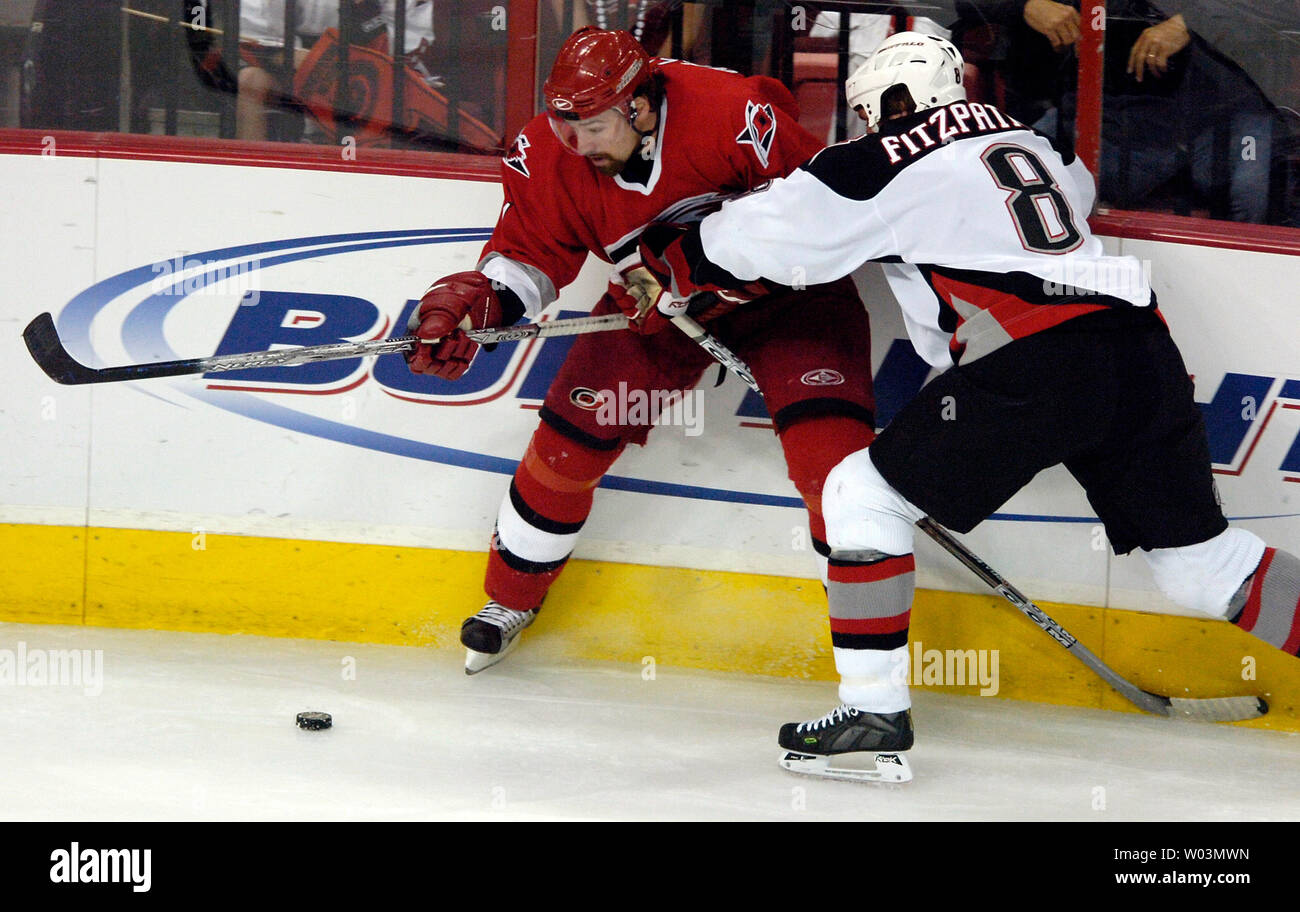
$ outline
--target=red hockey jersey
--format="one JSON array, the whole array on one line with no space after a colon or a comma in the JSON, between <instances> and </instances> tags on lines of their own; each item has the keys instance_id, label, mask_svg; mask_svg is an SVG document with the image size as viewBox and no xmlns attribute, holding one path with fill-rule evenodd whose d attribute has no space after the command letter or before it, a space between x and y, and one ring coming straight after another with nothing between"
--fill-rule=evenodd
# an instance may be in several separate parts
<instances>
[{"instance_id":1,"label":"red hockey jersey","mask_svg":"<svg viewBox=\"0 0 1300 912\"><path fill-rule=\"evenodd\" d=\"M719 200L750 190L774 177L786 176L822 148L822 143L797 125L797 106L789 91L776 80L660 59L665 91L659 109L652 167L645 185L602 174L584 158L566 150L551 130L545 113L534 118L521 132L502 161L505 204L478 266L484 274L514 290L531 318L556 299L558 290L574 280L590 252L624 270L636 260L637 239L646 225L654 221L694 221L715 208Z\"/></svg>"}]
</instances>

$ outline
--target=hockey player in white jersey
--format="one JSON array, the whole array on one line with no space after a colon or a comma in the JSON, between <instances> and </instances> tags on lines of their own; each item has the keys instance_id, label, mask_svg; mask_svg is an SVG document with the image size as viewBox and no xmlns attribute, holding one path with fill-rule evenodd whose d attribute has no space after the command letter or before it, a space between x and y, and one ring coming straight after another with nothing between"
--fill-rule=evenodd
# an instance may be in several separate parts
<instances>
[{"instance_id":1,"label":"hockey player in white jersey","mask_svg":"<svg viewBox=\"0 0 1300 912\"><path fill-rule=\"evenodd\" d=\"M778 737L786 768L825 775L898 781L911 777L900 752L913 745L906 649L914 582L913 524L925 515L959 532L970 531L1045 468L1062 463L1083 486L1117 554L1141 548L1163 593L1186 608L1228 620L1290 654L1300 652L1300 560L1241 529L1230 528L1217 501L1204 425L1183 363L1136 258L1107 256L1085 222L1094 201L1093 181L1080 161L992 106L965 101L960 54L947 40L904 32L887 40L847 82L849 101L872 133L826 149L788 177L730 203L696 226L655 226L643 236L642 257L675 298L760 280L780 284L831 282L870 260L882 262L917 352L943 372L902 409L872 445L845 458L829 475L823 497L830 555L829 586L841 706L816 721L785 724ZM850 769L841 754L879 754L875 768Z\"/></svg>"}]
</instances>

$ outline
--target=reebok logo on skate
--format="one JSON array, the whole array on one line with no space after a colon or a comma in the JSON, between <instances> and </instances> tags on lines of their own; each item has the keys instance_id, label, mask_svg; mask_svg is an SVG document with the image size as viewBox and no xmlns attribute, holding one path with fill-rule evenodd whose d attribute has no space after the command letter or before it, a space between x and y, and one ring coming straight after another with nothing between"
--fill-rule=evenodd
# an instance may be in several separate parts
<instances>
[{"instance_id":1,"label":"reebok logo on skate","mask_svg":"<svg viewBox=\"0 0 1300 912\"><path fill-rule=\"evenodd\" d=\"M81 849L78 842L72 842L69 849L56 849L49 855L53 864L50 870L51 883L130 883L134 892L148 892L151 887L151 849Z\"/></svg>"},{"instance_id":2,"label":"reebok logo on skate","mask_svg":"<svg viewBox=\"0 0 1300 912\"><path fill-rule=\"evenodd\" d=\"M832 369L815 369L804 374L800 379L801 384L812 386L831 386L845 384L845 377L840 373Z\"/></svg>"}]
</instances>

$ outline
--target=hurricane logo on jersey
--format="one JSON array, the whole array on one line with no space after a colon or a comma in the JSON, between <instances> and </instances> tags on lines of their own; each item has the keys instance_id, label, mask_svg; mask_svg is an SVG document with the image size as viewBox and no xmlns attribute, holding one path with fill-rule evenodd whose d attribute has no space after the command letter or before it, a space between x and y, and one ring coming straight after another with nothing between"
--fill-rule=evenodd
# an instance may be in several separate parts
<instances>
[{"instance_id":1,"label":"hurricane logo on jersey","mask_svg":"<svg viewBox=\"0 0 1300 912\"><path fill-rule=\"evenodd\" d=\"M745 120L745 127L736 138L736 142L741 145L750 144L762 167L766 168L776 129L776 119L771 104L760 105L752 101L747 101Z\"/></svg>"},{"instance_id":2,"label":"hurricane logo on jersey","mask_svg":"<svg viewBox=\"0 0 1300 912\"><path fill-rule=\"evenodd\" d=\"M531 146L526 136L520 132L504 159L504 164L520 173L527 178L532 177L526 165L526 150Z\"/></svg>"},{"instance_id":3,"label":"hurricane logo on jersey","mask_svg":"<svg viewBox=\"0 0 1300 912\"><path fill-rule=\"evenodd\" d=\"M571 390L569 398L571 403L579 408L590 411L598 411L604 403L605 399L598 391L583 387L576 387Z\"/></svg>"}]
</instances>

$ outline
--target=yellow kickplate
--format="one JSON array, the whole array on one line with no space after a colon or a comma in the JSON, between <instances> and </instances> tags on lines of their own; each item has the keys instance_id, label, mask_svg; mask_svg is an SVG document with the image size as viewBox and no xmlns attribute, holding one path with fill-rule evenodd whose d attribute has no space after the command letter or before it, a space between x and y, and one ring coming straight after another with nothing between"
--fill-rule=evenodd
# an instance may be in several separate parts
<instances>
[{"instance_id":1,"label":"yellow kickplate","mask_svg":"<svg viewBox=\"0 0 1300 912\"><path fill-rule=\"evenodd\" d=\"M0 620L23 623L83 624L83 600L85 584L86 532L84 528L59 526L0 524L0 551L4 556L4 568L0 575Z\"/></svg>"},{"instance_id":2,"label":"yellow kickplate","mask_svg":"<svg viewBox=\"0 0 1300 912\"><path fill-rule=\"evenodd\" d=\"M481 587L486 558L483 553L208 534L24 525L0 526L0 545L10 560L10 572L0 576L0 620L309 638L459 649L458 628L486 600ZM529 651L548 658L606 660L796 678L836 681L824 593L817 580L573 560L560 577L527 637ZM911 617L908 680L913 686L956 694L1138 711L1004 600L990 596L919 590ZM1121 675L1146 689L1172 696L1196 697L1253 694L1266 696L1272 712L1251 726L1300 731L1300 663L1224 622L1043 602L1042 608Z\"/></svg>"}]
</instances>

